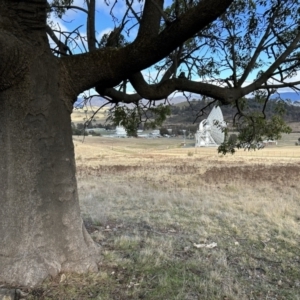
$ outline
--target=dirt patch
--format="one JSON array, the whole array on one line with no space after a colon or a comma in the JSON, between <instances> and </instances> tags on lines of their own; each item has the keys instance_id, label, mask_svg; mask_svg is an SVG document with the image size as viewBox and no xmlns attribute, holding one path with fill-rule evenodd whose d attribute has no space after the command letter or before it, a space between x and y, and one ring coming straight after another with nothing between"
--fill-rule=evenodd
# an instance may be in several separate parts
<instances>
[{"instance_id":1,"label":"dirt patch","mask_svg":"<svg viewBox=\"0 0 300 300\"><path fill-rule=\"evenodd\" d=\"M266 182L264 181L275 183L290 183L294 181L297 181L300 173L300 165L264 166L266 165L251 166L247 166L215 166L207 170L204 174L207 182L212 183L225 183L234 181L253 182Z\"/></svg>"}]
</instances>

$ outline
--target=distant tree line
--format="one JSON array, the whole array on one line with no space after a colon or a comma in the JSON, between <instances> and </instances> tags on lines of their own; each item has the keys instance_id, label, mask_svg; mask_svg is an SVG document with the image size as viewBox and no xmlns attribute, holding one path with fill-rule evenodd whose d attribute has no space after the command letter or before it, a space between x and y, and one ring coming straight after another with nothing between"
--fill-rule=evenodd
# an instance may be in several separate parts
<instances>
[{"instance_id":1,"label":"distant tree line","mask_svg":"<svg viewBox=\"0 0 300 300\"><path fill-rule=\"evenodd\" d=\"M182 129L186 131L186 137L190 134L195 134L198 129L199 123L208 116L213 105L210 106L203 110L210 101L211 103L211 99L202 100L194 99L187 104L182 106L176 105L171 106L171 116L167 118L163 125L159 128L162 135L170 135L169 129L172 129L171 135L183 135ZM97 123L95 119L87 124L83 123L72 124L72 129L73 135L83 135L85 130L85 129L100 128L104 128L107 130L112 130L116 127L110 123ZM294 106L284 103L285 115L284 120L287 122L299 122L300 118L300 106ZM225 120L231 125L235 113L231 106L222 105L221 107ZM257 111L261 110L262 103L256 99L247 99L245 106L248 111ZM271 117L276 112L276 108L278 101L274 100L270 100L265 110L266 117ZM153 118L153 112L146 112L149 119ZM143 129L142 125L137 129Z\"/></svg>"},{"instance_id":2,"label":"distant tree line","mask_svg":"<svg viewBox=\"0 0 300 300\"><path fill-rule=\"evenodd\" d=\"M176 135L174 136L184 135L183 130L185 130L185 134L187 138L190 135L194 135L198 129L198 125L190 124L192 125L180 124L168 124L170 125L166 125L160 128L160 134L163 135ZM169 129L173 130L170 133Z\"/></svg>"},{"instance_id":3,"label":"distant tree line","mask_svg":"<svg viewBox=\"0 0 300 300\"><path fill-rule=\"evenodd\" d=\"M100 128L104 128L106 130L113 130L115 127L111 124L107 123L109 124L95 123L91 122L87 124L83 123L78 123L76 124L72 122L71 127L72 125L72 135L82 135L86 134L86 129ZM90 131L90 134L95 135L100 135L95 131Z\"/></svg>"},{"instance_id":4,"label":"distant tree line","mask_svg":"<svg viewBox=\"0 0 300 300\"><path fill-rule=\"evenodd\" d=\"M199 124L199 122L207 117L211 110L213 106L207 107L201 114L201 110L208 104L208 100L199 100L193 99L190 103L183 106L175 105L171 106L171 115L168 119L168 122L173 124L184 123L194 123ZM300 106L295 106L284 103L283 106L286 112L284 118L285 122L299 122L300 118ZM262 101L258 101L257 99L247 99L245 105L247 105L247 111L260 111L263 105ZM236 112L231 106L227 105L222 105L221 107L224 117L225 121L231 121L233 118ZM266 117L269 117L275 114L278 101L274 100L270 100L265 110Z\"/></svg>"}]
</instances>

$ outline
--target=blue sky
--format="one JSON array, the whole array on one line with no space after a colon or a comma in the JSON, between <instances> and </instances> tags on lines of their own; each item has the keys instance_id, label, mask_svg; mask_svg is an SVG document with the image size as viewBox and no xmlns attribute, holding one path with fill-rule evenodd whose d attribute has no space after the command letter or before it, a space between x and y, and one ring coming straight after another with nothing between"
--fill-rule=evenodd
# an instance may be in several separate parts
<instances>
[{"instance_id":1,"label":"blue sky","mask_svg":"<svg viewBox=\"0 0 300 300\"><path fill-rule=\"evenodd\" d=\"M96 11L96 37L99 42L104 33L105 34L111 32L115 27L119 25L121 21L126 10L125 1L120 0L114 5L114 4L114 0L106 2L110 5L106 4L104 0L96 1ZM48 21L52 23L51 25L58 30L67 31L71 31L80 26L81 26L79 30L81 35L82 36L86 36L86 13L79 10L68 9L62 19L56 17L54 13L53 13ZM131 40L136 36L138 27L137 26L133 27L136 23L134 19L127 23L125 29L133 28L130 31L130 37L123 31L126 39ZM74 0L73 5L81 7L86 8L86 6L83 0ZM72 48L73 54L83 52L86 50L81 46L79 50L78 46L76 49ZM135 1L133 7L137 12L141 10L140 8L141 4L137 1ZM151 76L152 69L150 68L144 72L145 78L150 75ZM112 16L111 9L113 4L114 7ZM171 1L166 1L167 5ZM91 94L95 93L92 89Z\"/></svg>"},{"instance_id":2,"label":"blue sky","mask_svg":"<svg viewBox=\"0 0 300 300\"><path fill-rule=\"evenodd\" d=\"M124 14L126 8L125 1L119 0L114 7L113 16L110 14L111 12L112 5L114 5L114 0L106 2L109 4L108 6L104 0L98 0L96 9L96 32L97 40L99 41L102 35L111 31L114 27L119 25L122 18ZM86 14L78 10L69 9L63 17L62 19L56 18L52 13L50 20L57 29L59 28L63 31L71 31L80 26L79 30L82 36L86 36ZM150 78L155 77L153 67L143 72L145 76ZM85 7L84 0L74 0L73 6ZM126 38L130 41L136 35L137 31L137 27L134 27L130 32L131 36ZM79 53L85 49L81 45L81 48L72 49L73 53ZM135 1L133 6L138 12L141 4L137 1ZM127 29L131 27L135 24L135 19L126 24ZM250 75L246 84L254 79L256 72ZM228 76L230 74L224 70L221 75L223 78ZM292 91L288 88L280 90L283 92L287 92ZM200 80L199 78L195 77L194 80ZM168 1L167 4L171 4L171 1ZM295 79L298 77L300 79L298 74Z\"/></svg>"},{"instance_id":3,"label":"blue sky","mask_svg":"<svg viewBox=\"0 0 300 300\"><path fill-rule=\"evenodd\" d=\"M98 39L105 33L107 33L114 29L114 27L119 25L126 10L125 1L121 0L117 1L115 5L115 0L111 0L107 1L108 6L104 0L97 0L96 3L96 35ZM83 25L80 29L80 31L84 37L86 30L86 15L83 11L72 9L68 9L62 19L56 18L53 13L50 19L53 23L58 25L63 29L70 30L75 28L81 25ZM81 0L74 0L72 5L81 7L86 8L85 1ZM134 1L133 7L137 12L140 11L141 3L138 1ZM127 37L129 40L133 38L137 32L137 27L135 27L130 31L131 37ZM126 25L126 29L128 29L136 24L135 20L131 20ZM113 13L111 13L111 9L114 4ZM167 5L171 1L166 1Z\"/></svg>"}]
</instances>

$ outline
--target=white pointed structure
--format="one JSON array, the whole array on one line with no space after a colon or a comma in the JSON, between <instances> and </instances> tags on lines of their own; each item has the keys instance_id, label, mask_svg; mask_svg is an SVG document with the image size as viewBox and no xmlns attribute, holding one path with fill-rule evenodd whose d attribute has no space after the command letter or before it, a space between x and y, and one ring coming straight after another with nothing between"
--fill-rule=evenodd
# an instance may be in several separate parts
<instances>
[{"instance_id":1,"label":"white pointed structure","mask_svg":"<svg viewBox=\"0 0 300 300\"><path fill-rule=\"evenodd\" d=\"M195 147L210 147L217 146L224 142L225 136L223 129L226 125L226 121L225 123L222 112L219 106L214 106L210 113L208 117L199 123L199 128L195 135Z\"/></svg>"},{"instance_id":2,"label":"white pointed structure","mask_svg":"<svg viewBox=\"0 0 300 300\"><path fill-rule=\"evenodd\" d=\"M116 126L115 136L118 137L127 137L127 132L124 126L121 125L122 122L121 121L117 127Z\"/></svg>"}]
</instances>

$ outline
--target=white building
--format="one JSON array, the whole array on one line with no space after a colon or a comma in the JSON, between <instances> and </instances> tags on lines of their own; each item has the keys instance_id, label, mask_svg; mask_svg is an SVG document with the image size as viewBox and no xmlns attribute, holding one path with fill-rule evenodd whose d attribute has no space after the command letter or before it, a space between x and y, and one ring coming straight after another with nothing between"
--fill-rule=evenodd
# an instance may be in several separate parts
<instances>
[{"instance_id":1,"label":"white building","mask_svg":"<svg viewBox=\"0 0 300 300\"><path fill-rule=\"evenodd\" d=\"M199 123L199 128L195 135L195 147L205 147L218 146L224 142L225 136L223 129L226 127L226 123L224 121L222 112L219 106L214 106L208 117Z\"/></svg>"},{"instance_id":2,"label":"white building","mask_svg":"<svg viewBox=\"0 0 300 300\"><path fill-rule=\"evenodd\" d=\"M127 137L127 132L125 128L120 123L116 128L114 136L117 137Z\"/></svg>"}]
</instances>

